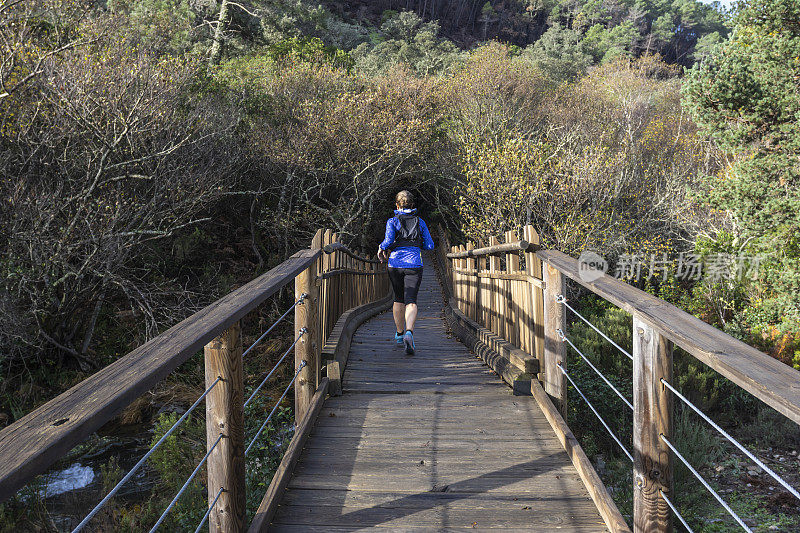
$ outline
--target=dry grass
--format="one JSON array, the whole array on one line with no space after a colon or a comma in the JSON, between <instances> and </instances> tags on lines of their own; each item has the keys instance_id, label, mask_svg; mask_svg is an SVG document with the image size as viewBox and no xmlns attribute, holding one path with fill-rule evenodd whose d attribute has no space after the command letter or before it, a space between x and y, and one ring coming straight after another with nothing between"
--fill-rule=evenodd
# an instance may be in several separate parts
<instances>
[{"instance_id":1,"label":"dry grass","mask_svg":"<svg viewBox=\"0 0 800 533\"><path fill-rule=\"evenodd\" d=\"M142 423L159 408L164 405L174 405L188 408L204 392L200 386L181 382L161 382L152 390L139 397L123 410L118 419L122 425L126 425Z\"/></svg>"}]
</instances>

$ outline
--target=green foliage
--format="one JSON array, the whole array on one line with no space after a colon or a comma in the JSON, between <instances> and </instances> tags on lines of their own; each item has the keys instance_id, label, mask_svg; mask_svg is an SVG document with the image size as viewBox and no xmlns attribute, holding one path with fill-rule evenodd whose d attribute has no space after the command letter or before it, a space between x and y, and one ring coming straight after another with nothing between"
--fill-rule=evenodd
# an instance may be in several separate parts
<instances>
[{"instance_id":1,"label":"green foliage","mask_svg":"<svg viewBox=\"0 0 800 533\"><path fill-rule=\"evenodd\" d=\"M631 371L630 360L593 329L578 318L570 328L570 336L573 342L597 365L609 371L616 376L628 375ZM628 352L632 353L631 339L632 323L631 316L626 312L599 298L593 297L582 300L581 314Z\"/></svg>"},{"instance_id":2,"label":"green foliage","mask_svg":"<svg viewBox=\"0 0 800 533\"><path fill-rule=\"evenodd\" d=\"M608 29L602 25L598 24L593 25L587 32L582 42L584 49L598 62L608 62L629 54L638 35L638 31L631 22L626 22Z\"/></svg>"},{"instance_id":3,"label":"green foliage","mask_svg":"<svg viewBox=\"0 0 800 533\"><path fill-rule=\"evenodd\" d=\"M323 6L302 0L271 0L260 3L260 24L263 40L268 44L274 44L291 39L306 37L319 37L324 33L329 14Z\"/></svg>"},{"instance_id":4,"label":"green foliage","mask_svg":"<svg viewBox=\"0 0 800 533\"><path fill-rule=\"evenodd\" d=\"M248 522L252 520L258 508L288 445L292 437L294 428L293 409L286 407L281 407L276 412L268 425L260 435L257 442L250 451L247 458L246 478ZM250 443L261 424L259 422L271 409L275 398L268 396L259 396L248 406L245 419L251 419L255 422L247 425L245 437L246 442Z\"/></svg>"},{"instance_id":5,"label":"green foliage","mask_svg":"<svg viewBox=\"0 0 800 533\"><path fill-rule=\"evenodd\" d=\"M701 37L698 41L695 47L695 51L693 53L694 60L699 63L709 59L714 51L723 41L723 39L719 32L712 32Z\"/></svg>"},{"instance_id":6,"label":"green foliage","mask_svg":"<svg viewBox=\"0 0 800 533\"><path fill-rule=\"evenodd\" d=\"M179 54L184 53L190 49L193 43L197 13L191 9L189 0L110 0L108 5L112 13L124 13L132 31L128 38L139 43L143 47L153 50L156 54Z\"/></svg>"},{"instance_id":7,"label":"green foliage","mask_svg":"<svg viewBox=\"0 0 800 533\"><path fill-rule=\"evenodd\" d=\"M665 13L652 22L651 33L652 37L660 43L668 43L672 38L676 30L676 28L671 15ZM718 32L714 34L718 36Z\"/></svg>"},{"instance_id":8,"label":"green foliage","mask_svg":"<svg viewBox=\"0 0 800 533\"><path fill-rule=\"evenodd\" d=\"M34 531L41 530L41 524L49 524L51 520L42 493L45 486L46 476L37 476L34 480L22 488L10 499L0 505L0 533L17 533L21 531Z\"/></svg>"},{"instance_id":9,"label":"green foliage","mask_svg":"<svg viewBox=\"0 0 800 533\"><path fill-rule=\"evenodd\" d=\"M449 130L461 149L461 185L455 189L464 230L470 239L485 238L532 222L547 244L568 253L577 253L590 246L610 259L622 253L647 254L672 252L674 242L695 231L697 218L689 192L697 174L716 166L715 153L703 144L693 125L680 119L677 70L650 56L633 61L622 59L596 68L578 82L555 87L523 56L512 58L507 48L494 43L477 49L449 84L453 112Z\"/></svg>"},{"instance_id":10,"label":"green foliage","mask_svg":"<svg viewBox=\"0 0 800 533\"><path fill-rule=\"evenodd\" d=\"M763 254L767 259L761 266L759 278L748 286L748 297L737 310L749 306L745 319L756 337L760 335L784 345L779 356L790 363L800 342L800 218L800 168L796 156L800 148L800 86L796 83L800 73L800 5L790 0L754 0L744 4L734 20L736 30L731 38L713 49L705 61L694 67L684 88L684 102L702 129L733 155L733 164L709 179L708 201L713 207L726 210L733 216L737 226L736 243L731 242L727 250L752 255Z\"/></svg>"},{"instance_id":11,"label":"green foliage","mask_svg":"<svg viewBox=\"0 0 800 533\"><path fill-rule=\"evenodd\" d=\"M204 421L201 417L190 416L174 433L169 436L151 456L150 463L159 477L153 494L170 499L174 496L206 452L206 433ZM201 476L197 476L175 505L162 525L167 530L188 530L197 525L201 519L207 507L207 492ZM156 421L151 442L152 447L174 425L180 415L175 412L161 414ZM140 522L136 516L130 516L130 520L138 522L142 526L148 526L148 521L154 521L152 517L143 517Z\"/></svg>"},{"instance_id":12,"label":"green foliage","mask_svg":"<svg viewBox=\"0 0 800 533\"><path fill-rule=\"evenodd\" d=\"M577 31L555 24L534 44L527 47L522 55L552 79L559 82L572 81L584 74L592 60L591 56L584 52L584 48L581 44L581 35Z\"/></svg>"},{"instance_id":13,"label":"green foliage","mask_svg":"<svg viewBox=\"0 0 800 533\"><path fill-rule=\"evenodd\" d=\"M122 470L119 465L118 459L116 457L112 457L109 461L100 467L100 476L102 483L102 492L108 494L116 485L123 478L125 473Z\"/></svg>"},{"instance_id":14,"label":"green foliage","mask_svg":"<svg viewBox=\"0 0 800 533\"><path fill-rule=\"evenodd\" d=\"M326 46L322 40L318 38L296 37L270 45L268 49L267 56L278 62L295 61L317 62L322 61L330 63L334 66L348 69L353 66L353 61L348 53L336 47Z\"/></svg>"},{"instance_id":15,"label":"green foliage","mask_svg":"<svg viewBox=\"0 0 800 533\"><path fill-rule=\"evenodd\" d=\"M624 445L630 450L630 437L632 430L632 418L630 410L586 362L570 347L568 351L568 372L582 392L620 437ZM568 337L593 365L598 368L627 399L631 402L631 364L628 358L595 331L576 317L568 329ZM607 458L624 457L616 442L608 435L607 431L570 384L568 408L568 422L590 458L600 453ZM580 313L630 353L631 349L631 318L623 311L598 298L583 299Z\"/></svg>"},{"instance_id":16,"label":"green foliage","mask_svg":"<svg viewBox=\"0 0 800 533\"><path fill-rule=\"evenodd\" d=\"M465 230L472 235L488 236L511 221L521 220L526 217L529 203L535 196L544 194L544 182L530 178L541 174L549 150L547 146L512 138L503 140L474 138L463 144L464 181L457 191L459 195L457 207L464 221Z\"/></svg>"},{"instance_id":17,"label":"green foliage","mask_svg":"<svg viewBox=\"0 0 800 533\"><path fill-rule=\"evenodd\" d=\"M452 42L438 37L439 25L435 22L424 22L413 12L405 11L387 20L382 25L379 40L374 46L364 42L353 50L352 55L360 70L372 74L384 72L395 66L404 65L420 76L440 74L451 70L460 62L462 55Z\"/></svg>"}]
</instances>

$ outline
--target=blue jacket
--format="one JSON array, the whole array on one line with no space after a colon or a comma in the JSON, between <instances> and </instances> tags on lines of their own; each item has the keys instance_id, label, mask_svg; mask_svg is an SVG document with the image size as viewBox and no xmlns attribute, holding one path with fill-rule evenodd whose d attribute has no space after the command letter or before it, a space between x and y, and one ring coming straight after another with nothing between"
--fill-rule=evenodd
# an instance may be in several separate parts
<instances>
[{"instance_id":1,"label":"blue jacket","mask_svg":"<svg viewBox=\"0 0 800 533\"><path fill-rule=\"evenodd\" d=\"M400 247L396 248L390 253L388 265L394 268L420 268L423 266L420 247L411 246L409 247ZM394 211L396 216L387 220L384 241L378 246L384 250L389 249L395 239L395 235L400 229L400 223L396 215L405 214L414 214L417 209L403 209ZM431 251L434 247L434 243L427 226L421 218L419 220L419 226L422 236L423 244L422 249Z\"/></svg>"}]
</instances>

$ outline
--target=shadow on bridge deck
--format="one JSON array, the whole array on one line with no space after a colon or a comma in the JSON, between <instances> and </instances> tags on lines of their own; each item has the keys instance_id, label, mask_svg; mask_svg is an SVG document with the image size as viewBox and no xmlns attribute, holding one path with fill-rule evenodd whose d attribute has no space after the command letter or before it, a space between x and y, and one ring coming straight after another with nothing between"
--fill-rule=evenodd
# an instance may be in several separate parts
<instances>
[{"instance_id":1,"label":"shadow on bridge deck","mask_svg":"<svg viewBox=\"0 0 800 533\"><path fill-rule=\"evenodd\" d=\"M409 358L392 341L394 324L388 312L364 324L354 337L343 382L343 395L326 400L270 527L270 531L354 531L377 528L386 531L433 531L473 529L492 529L526 531L606 531L605 525L573 466L533 398L513 395L507 385L447 332L441 314L443 299L433 268L426 268L419 299L420 316L415 333L418 354Z\"/></svg>"}]
</instances>

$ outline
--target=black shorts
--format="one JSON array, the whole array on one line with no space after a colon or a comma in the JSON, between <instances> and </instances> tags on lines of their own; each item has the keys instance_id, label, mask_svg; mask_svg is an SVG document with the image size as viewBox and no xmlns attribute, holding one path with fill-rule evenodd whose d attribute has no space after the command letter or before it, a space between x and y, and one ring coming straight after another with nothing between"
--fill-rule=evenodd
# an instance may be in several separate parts
<instances>
[{"instance_id":1,"label":"black shorts","mask_svg":"<svg viewBox=\"0 0 800 533\"><path fill-rule=\"evenodd\" d=\"M416 304L417 296L421 284L423 268L400 268L388 267L389 278L393 289L395 302L407 304Z\"/></svg>"}]
</instances>

